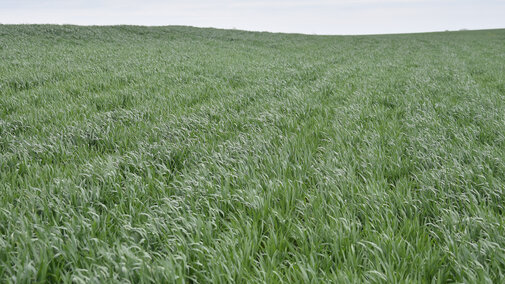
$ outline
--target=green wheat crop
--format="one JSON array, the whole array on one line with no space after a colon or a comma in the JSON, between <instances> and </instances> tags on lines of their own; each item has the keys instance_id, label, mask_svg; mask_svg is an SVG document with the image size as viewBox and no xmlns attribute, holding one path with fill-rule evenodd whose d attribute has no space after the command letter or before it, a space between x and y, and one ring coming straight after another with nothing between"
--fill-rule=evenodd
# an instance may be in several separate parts
<instances>
[{"instance_id":1,"label":"green wheat crop","mask_svg":"<svg viewBox=\"0 0 505 284\"><path fill-rule=\"evenodd\" d=\"M87 27L44 25L0 25L0 282L159 283L268 283L371 282L442 283L447 282L488 283L504 281L505 275L505 30L490 30L378 36L319 36L278 34L181 27Z\"/></svg>"}]
</instances>

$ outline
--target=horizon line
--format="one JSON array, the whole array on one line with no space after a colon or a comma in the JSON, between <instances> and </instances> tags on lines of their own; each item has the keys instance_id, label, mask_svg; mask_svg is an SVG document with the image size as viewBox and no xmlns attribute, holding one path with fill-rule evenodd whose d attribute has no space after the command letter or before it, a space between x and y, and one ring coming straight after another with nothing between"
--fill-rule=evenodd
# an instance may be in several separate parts
<instances>
[{"instance_id":1,"label":"horizon line","mask_svg":"<svg viewBox=\"0 0 505 284\"><path fill-rule=\"evenodd\" d=\"M14 24L8 23L0 23L0 25L9 26L26 26L30 25L65 26L88 27L117 27L121 26L162 28L163 27L182 27L202 29L212 29L228 31L236 31L258 33L284 34L286 35L331 36L358 36L371 35L369 36L378 35L399 35L418 34L435 33L454 32L483 31L500 30L505 29L505 27L497 27L477 29L471 29L463 28L455 30L454 29L422 31L390 33L389 32L383 33L371 33L349 34L334 34L314 33L292 32L282 32L263 30L251 30L235 28L229 28L206 26L179 25L175 24L161 25L147 25L125 24L109 24L105 25L101 24L83 24L61 23L18 23Z\"/></svg>"}]
</instances>

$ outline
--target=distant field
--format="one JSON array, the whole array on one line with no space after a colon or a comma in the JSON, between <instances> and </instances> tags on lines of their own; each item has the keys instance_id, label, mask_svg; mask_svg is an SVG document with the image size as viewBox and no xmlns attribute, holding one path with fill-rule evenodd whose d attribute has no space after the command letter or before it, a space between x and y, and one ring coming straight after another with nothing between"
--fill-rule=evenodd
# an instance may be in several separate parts
<instances>
[{"instance_id":1,"label":"distant field","mask_svg":"<svg viewBox=\"0 0 505 284\"><path fill-rule=\"evenodd\" d=\"M505 274L505 30L471 31L379 36L318 36L277 34L182 27L86 27L39 25L0 25L0 282L158 282L197 283L399 282L501 282Z\"/></svg>"}]
</instances>

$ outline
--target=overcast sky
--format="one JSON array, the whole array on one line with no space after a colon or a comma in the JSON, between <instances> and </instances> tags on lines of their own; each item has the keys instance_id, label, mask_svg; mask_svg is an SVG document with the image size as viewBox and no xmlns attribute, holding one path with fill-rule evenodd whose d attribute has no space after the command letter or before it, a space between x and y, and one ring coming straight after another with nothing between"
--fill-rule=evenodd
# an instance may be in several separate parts
<instances>
[{"instance_id":1,"label":"overcast sky","mask_svg":"<svg viewBox=\"0 0 505 284\"><path fill-rule=\"evenodd\" d=\"M351 34L396 33L469 29L505 28L505 0L332 0L206 0L188 0L184 1L162 0L9 0L0 0L0 23L7 24L30 23L43 23L93 25L133 24L138 25L186 25L204 27L233 28L246 30L319 34Z\"/></svg>"}]
</instances>

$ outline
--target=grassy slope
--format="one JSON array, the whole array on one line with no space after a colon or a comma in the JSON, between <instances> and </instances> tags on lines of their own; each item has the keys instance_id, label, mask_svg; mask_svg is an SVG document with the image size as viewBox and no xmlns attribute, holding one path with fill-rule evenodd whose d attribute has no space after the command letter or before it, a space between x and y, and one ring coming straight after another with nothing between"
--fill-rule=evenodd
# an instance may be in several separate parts
<instances>
[{"instance_id":1,"label":"grassy slope","mask_svg":"<svg viewBox=\"0 0 505 284\"><path fill-rule=\"evenodd\" d=\"M499 281L505 273L505 30L374 36L315 36L256 33L182 27L85 27L43 26L0 26L0 281L71 280L78 282L101 281L232 281L400 281Z\"/></svg>"}]
</instances>

